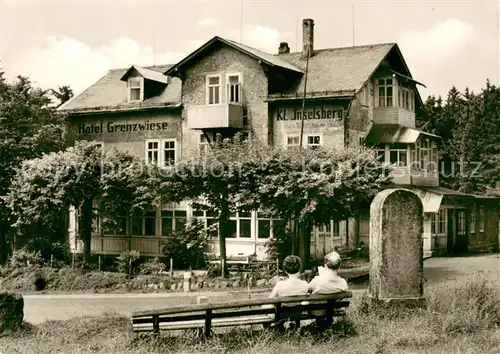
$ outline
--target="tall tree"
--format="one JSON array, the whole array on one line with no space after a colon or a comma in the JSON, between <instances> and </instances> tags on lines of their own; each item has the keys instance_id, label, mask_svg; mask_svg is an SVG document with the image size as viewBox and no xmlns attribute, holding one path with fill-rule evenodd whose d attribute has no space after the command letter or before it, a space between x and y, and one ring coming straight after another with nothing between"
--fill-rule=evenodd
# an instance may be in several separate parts
<instances>
[{"instance_id":1,"label":"tall tree","mask_svg":"<svg viewBox=\"0 0 500 354\"><path fill-rule=\"evenodd\" d=\"M17 167L25 160L33 158L52 151L56 151L64 148L65 144L63 137L62 117L55 112L47 92L38 88L33 87L27 78L19 76L12 82L8 82L4 77L4 73L0 72L0 196L6 196ZM8 239L11 229L12 215L4 200L0 204L0 264L5 261L10 248Z\"/></svg>"},{"instance_id":2,"label":"tall tree","mask_svg":"<svg viewBox=\"0 0 500 354\"><path fill-rule=\"evenodd\" d=\"M52 89L50 90L53 95L59 100L59 105L58 103L57 108L69 100L74 96L73 90L68 86L64 85L66 86L58 86L57 90Z\"/></svg>"},{"instance_id":3,"label":"tall tree","mask_svg":"<svg viewBox=\"0 0 500 354\"><path fill-rule=\"evenodd\" d=\"M470 193L484 193L488 190L495 187L499 181L498 176L500 149L500 89L486 81L486 87L480 93L472 93L466 88L463 94L454 87L449 91L447 99L444 105L440 98L430 97L426 103L425 113L422 117L423 128L442 137L439 148L441 164L441 175L440 182L444 186Z\"/></svg>"},{"instance_id":4,"label":"tall tree","mask_svg":"<svg viewBox=\"0 0 500 354\"><path fill-rule=\"evenodd\" d=\"M309 149L271 149L258 164L250 163L243 163L242 174L247 177L243 185L246 193L242 198L252 205L258 205L272 215L298 224L299 234L299 253L305 268L309 267L310 251L310 237L313 226L326 224L333 220L339 221L355 216L358 210L368 206L373 196L389 182L388 172L378 160L373 150L365 149L351 149L330 150L324 149L313 150Z\"/></svg>"},{"instance_id":5,"label":"tall tree","mask_svg":"<svg viewBox=\"0 0 500 354\"><path fill-rule=\"evenodd\" d=\"M259 147L251 142L242 142L238 134L233 140L223 139L219 136L206 153L195 153L188 155L180 162L174 166L163 170L159 173L160 181L159 193L164 200L172 202L190 201L195 209L215 212L218 216L219 244L220 258L223 265L223 273L226 274L226 238L230 235L229 222L231 214L239 210L253 208L241 196L244 178L241 174L241 166L244 161L248 164L257 163L259 156Z\"/></svg>"},{"instance_id":6,"label":"tall tree","mask_svg":"<svg viewBox=\"0 0 500 354\"><path fill-rule=\"evenodd\" d=\"M84 258L88 261L91 251L92 221L94 217L95 205L99 206L99 215L105 219L114 220L119 217L129 216L137 209L142 209L154 202L155 195L149 192L151 189L144 186L150 179L143 161L130 153L113 150L105 154L92 143L78 142L73 146L57 153L46 154L42 157L23 162L14 178L6 201L16 218L15 226L21 230L34 226L50 228L61 214L66 214L72 205L81 209L80 233L84 246Z\"/></svg>"}]
</instances>

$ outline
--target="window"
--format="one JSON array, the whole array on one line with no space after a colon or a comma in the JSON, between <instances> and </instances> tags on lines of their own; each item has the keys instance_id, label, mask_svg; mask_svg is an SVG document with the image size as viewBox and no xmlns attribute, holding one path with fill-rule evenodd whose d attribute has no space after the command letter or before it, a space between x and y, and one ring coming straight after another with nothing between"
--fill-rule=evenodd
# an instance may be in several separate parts
<instances>
[{"instance_id":1,"label":"window","mask_svg":"<svg viewBox=\"0 0 500 354\"><path fill-rule=\"evenodd\" d=\"M414 90L411 84L407 82L403 81L399 81L398 84L398 106L405 109L413 112L414 110Z\"/></svg>"},{"instance_id":2,"label":"window","mask_svg":"<svg viewBox=\"0 0 500 354\"><path fill-rule=\"evenodd\" d=\"M229 222L228 227L230 231L228 234L230 238L251 238L251 212L238 212L231 215Z\"/></svg>"},{"instance_id":3,"label":"window","mask_svg":"<svg viewBox=\"0 0 500 354\"><path fill-rule=\"evenodd\" d=\"M306 138L306 147L314 149L316 149L322 145L322 140L320 135L308 135Z\"/></svg>"},{"instance_id":4,"label":"window","mask_svg":"<svg viewBox=\"0 0 500 354\"><path fill-rule=\"evenodd\" d=\"M227 87L228 103L240 103L242 102L241 97L241 82L240 75L238 74L228 74L226 78L227 82Z\"/></svg>"},{"instance_id":5,"label":"window","mask_svg":"<svg viewBox=\"0 0 500 354\"><path fill-rule=\"evenodd\" d=\"M428 169L430 168L429 163L431 158L430 154L431 156L430 142L428 138L426 138L421 141L420 142L419 146L420 154L420 160L419 167L422 169Z\"/></svg>"},{"instance_id":6,"label":"window","mask_svg":"<svg viewBox=\"0 0 500 354\"><path fill-rule=\"evenodd\" d=\"M193 213L193 217L194 217L199 220L203 223L206 229L208 229L208 235L212 238L217 238L218 236L218 224L217 213L213 211L206 211L194 210Z\"/></svg>"},{"instance_id":7,"label":"window","mask_svg":"<svg viewBox=\"0 0 500 354\"><path fill-rule=\"evenodd\" d=\"M206 80L207 84L207 104L211 105L212 104L220 104L220 100L221 90L220 91L221 80L220 75L208 75Z\"/></svg>"},{"instance_id":8,"label":"window","mask_svg":"<svg viewBox=\"0 0 500 354\"><path fill-rule=\"evenodd\" d=\"M144 211L135 211L131 219L131 232L133 236L153 236L157 233L155 232L156 228L155 226L156 222L156 211L152 210L148 210Z\"/></svg>"},{"instance_id":9,"label":"window","mask_svg":"<svg viewBox=\"0 0 500 354\"><path fill-rule=\"evenodd\" d=\"M210 146L206 136L205 134L200 134L198 149L200 154L204 154L208 151Z\"/></svg>"},{"instance_id":10,"label":"window","mask_svg":"<svg viewBox=\"0 0 500 354\"><path fill-rule=\"evenodd\" d=\"M385 78L381 79L378 79L378 106L381 107L392 107L393 105L393 79L391 78Z\"/></svg>"},{"instance_id":11,"label":"window","mask_svg":"<svg viewBox=\"0 0 500 354\"><path fill-rule=\"evenodd\" d=\"M442 235L446 235L447 217L446 209L441 209L437 212L439 213L432 214L431 227L431 234L435 235L437 234Z\"/></svg>"},{"instance_id":12,"label":"window","mask_svg":"<svg viewBox=\"0 0 500 354\"><path fill-rule=\"evenodd\" d=\"M485 230L485 214L484 209L485 208L481 207L479 213L479 232L484 232Z\"/></svg>"},{"instance_id":13,"label":"window","mask_svg":"<svg viewBox=\"0 0 500 354\"><path fill-rule=\"evenodd\" d=\"M392 144L389 151L390 155L390 161L391 165L402 167L407 166L408 164L408 153L407 146L404 144Z\"/></svg>"},{"instance_id":14,"label":"window","mask_svg":"<svg viewBox=\"0 0 500 354\"><path fill-rule=\"evenodd\" d=\"M186 211L182 210L161 210L161 222L162 228L161 235L165 236L170 235L173 231L177 231L182 230L186 222Z\"/></svg>"},{"instance_id":15,"label":"window","mask_svg":"<svg viewBox=\"0 0 500 354\"><path fill-rule=\"evenodd\" d=\"M285 140L287 148L298 147L300 146L300 136L298 135L288 135L290 136L286 136L286 140Z\"/></svg>"},{"instance_id":16,"label":"window","mask_svg":"<svg viewBox=\"0 0 500 354\"><path fill-rule=\"evenodd\" d=\"M341 237L340 232L340 222L338 221L331 220L330 222L324 225L318 226L315 227L317 236L324 237L340 238Z\"/></svg>"},{"instance_id":17,"label":"window","mask_svg":"<svg viewBox=\"0 0 500 354\"><path fill-rule=\"evenodd\" d=\"M103 235L126 235L126 230L127 218L124 216L118 218L112 222L108 220L101 220L101 224L103 228Z\"/></svg>"},{"instance_id":18,"label":"window","mask_svg":"<svg viewBox=\"0 0 500 354\"><path fill-rule=\"evenodd\" d=\"M473 207L470 213L469 227L470 231L471 234L475 233L476 229L476 209L477 208Z\"/></svg>"},{"instance_id":19,"label":"window","mask_svg":"<svg viewBox=\"0 0 500 354\"><path fill-rule=\"evenodd\" d=\"M265 213L257 212L257 239L267 239L271 237L275 237L279 234L280 230L284 231L285 229L284 221L280 219L275 219Z\"/></svg>"},{"instance_id":20,"label":"window","mask_svg":"<svg viewBox=\"0 0 500 354\"><path fill-rule=\"evenodd\" d=\"M143 99L143 79L140 77L133 77L128 79L129 94L128 101L131 102L142 101Z\"/></svg>"},{"instance_id":21,"label":"window","mask_svg":"<svg viewBox=\"0 0 500 354\"><path fill-rule=\"evenodd\" d=\"M160 141L158 140L148 140L150 141L146 141L146 162L149 164L157 164L159 161L159 149Z\"/></svg>"},{"instance_id":22,"label":"window","mask_svg":"<svg viewBox=\"0 0 500 354\"><path fill-rule=\"evenodd\" d=\"M146 140L146 154L145 159L148 164L156 164L163 167L171 165L175 163L177 159L176 143L176 139L156 139L152 140ZM161 146L161 152L159 151Z\"/></svg>"},{"instance_id":23,"label":"window","mask_svg":"<svg viewBox=\"0 0 500 354\"><path fill-rule=\"evenodd\" d=\"M457 215L457 232L460 234L464 234L466 231L466 213L464 212L458 212Z\"/></svg>"},{"instance_id":24,"label":"window","mask_svg":"<svg viewBox=\"0 0 500 354\"><path fill-rule=\"evenodd\" d=\"M431 151L431 162L429 165L430 170L435 171L439 170L438 169L438 159L437 148L434 146L432 146Z\"/></svg>"},{"instance_id":25,"label":"window","mask_svg":"<svg viewBox=\"0 0 500 354\"><path fill-rule=\"evenodd\" d=\"M175 163L176 159L176 155L175 140L164 140L163 143L163 165L166 166L172 165Z\"/></svg>"}]
</instances>

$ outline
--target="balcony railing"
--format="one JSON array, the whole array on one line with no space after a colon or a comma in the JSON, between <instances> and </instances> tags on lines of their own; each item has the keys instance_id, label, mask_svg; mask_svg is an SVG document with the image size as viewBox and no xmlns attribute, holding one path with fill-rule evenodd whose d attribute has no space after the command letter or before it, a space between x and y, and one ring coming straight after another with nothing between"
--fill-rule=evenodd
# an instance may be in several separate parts
<instances>
[{"instance_id":1,"label":"balcony railing","mask_svg":"<svg viewBox=\"0 0 500 354\"><path fill-rule=\"evenodd\" d=\"M187 123L189 129L206 129L229 128L243 128L243 106L239 104L219 104L215 105L192 106L188 108Z\"/></svg>"}]
</instances>

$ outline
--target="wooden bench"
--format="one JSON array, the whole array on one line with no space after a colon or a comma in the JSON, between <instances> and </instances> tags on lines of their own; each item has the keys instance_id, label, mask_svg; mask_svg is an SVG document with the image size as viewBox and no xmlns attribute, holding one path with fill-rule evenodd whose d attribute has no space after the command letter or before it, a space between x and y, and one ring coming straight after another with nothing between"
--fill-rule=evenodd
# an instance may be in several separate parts
<instances>
[{"instance_id":1,"label":"wooden bench","mask_svg":"<svg viewBox=\"0 0 500 354\"><path fill-rule=\"evenodd\" d=\"M345 310L349 305L349 301L344 300L352 297L352 292L343 292L327 295L315 295L275 298L270 298L247 300L240 300L224 302L182 306L155 310L139 311L133 313L131 321L134 332L149 332L158 333L162 331L192 329L199 329L206 338L211 335L213 327L221 327L262 324L279 326L288 321L292 321L297 324L302 320L317 318L309 311L316 310L324 310L324 317L331 320L336 317L345 315Z\"/></svg>"}]
</instances>

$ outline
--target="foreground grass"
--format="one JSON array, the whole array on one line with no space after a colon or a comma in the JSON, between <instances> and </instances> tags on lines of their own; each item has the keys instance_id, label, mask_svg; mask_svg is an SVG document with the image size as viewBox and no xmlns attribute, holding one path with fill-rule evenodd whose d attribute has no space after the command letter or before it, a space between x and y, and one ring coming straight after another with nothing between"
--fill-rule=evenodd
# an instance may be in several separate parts
<instances>
[{"instance_id":1,"label":"foreground grass","mask_svg":"<svg viewBox=\"0 0 500 354\"><path fill-rule=\"evenodd\" d=\"M129 319L113 314L97 317L86 317L63 321L51 321L37 327L27 325L23 332L0 339L0 353L122 353L126 354L153 353L258 353L266 354L277 353L330 353L334 352L367 353L500 353L500 283L477 274L472 277L429 288L427 292L428 308L419 310L375 309L362 300L353 307L345 321L340 322L332 331L321 336L310 334L297 334L281 335L264 332L253 332L242 327L219 335L204 343L188 332L181 337L137 337L131 331Z\"/></svg>"}]
</instances>

